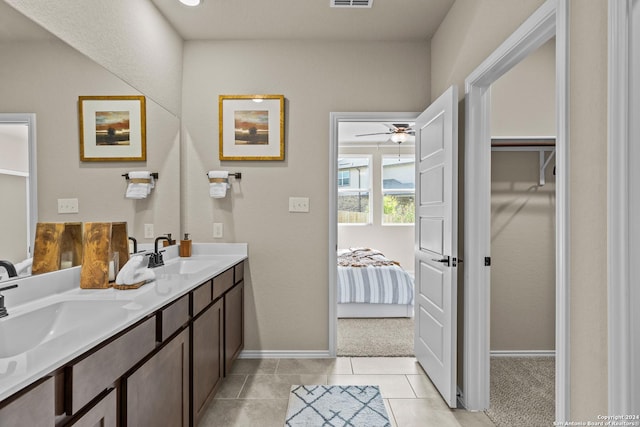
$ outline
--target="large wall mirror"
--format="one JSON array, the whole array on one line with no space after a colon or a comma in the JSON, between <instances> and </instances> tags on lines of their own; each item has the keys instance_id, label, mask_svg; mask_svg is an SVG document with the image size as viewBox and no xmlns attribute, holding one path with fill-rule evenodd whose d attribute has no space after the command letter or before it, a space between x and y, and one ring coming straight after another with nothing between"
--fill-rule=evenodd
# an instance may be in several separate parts
<instances>
[{"instance_id":1,"label":"large wall mirror","mask_svg":"<svg viewBox=\"0 0 640 427\"><path fill-rule=\"evenodd\" d=\"M168 233L178 235L180 231L180 119L147 96L146 105L147 161L115 162L81 162L79 152L79 131L77 102L79 96L124 95L144 95L117 76L56 37L4 2L0 0L0 55L3 59L0 75L0 116L10 122L19 116L34 117L32 149L22 150L22 170L27 160L29 170L13 171L12 167L0 166L0 181L3 194L3 208L0 245L0 259L19 263L31 255L35 222L127 222L128 234L142 243L151 243L154 239L144 237L144 224L153 224L156 236ZM160 174L156 186L147 199L135 200L124 198L127 183L123 174L141 169ZM79 212L72 214L58 213L58 199L78 198ZM0 160L8 159L9 149L13 156L15 145L11 149L0 145ZM0 121L0 132L20 132L7 123ZM5 185L15 185L11 191Z\"/></svg>"}]
</instances>

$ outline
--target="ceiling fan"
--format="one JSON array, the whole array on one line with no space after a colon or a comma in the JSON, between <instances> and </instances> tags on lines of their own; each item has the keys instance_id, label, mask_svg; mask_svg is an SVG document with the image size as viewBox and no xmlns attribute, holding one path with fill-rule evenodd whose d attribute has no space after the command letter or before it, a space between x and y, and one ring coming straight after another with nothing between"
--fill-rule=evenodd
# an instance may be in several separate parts
<instances>
[{"instance_id":1,"label":"ceiling fan","mask_svg":"<svg viewBox=\"0 0 640 427\"><path fill-rule=\"evenodd\" d=\"M387 124L385 123L383 124L389 128L389 132L382 132L354 135L357 137L377 135L391 135L390 140L398 144L408 141L409 137L415 135L415 132L412 128L410 124L406 123L399 123Z\"/></svg>"}]
</instances>

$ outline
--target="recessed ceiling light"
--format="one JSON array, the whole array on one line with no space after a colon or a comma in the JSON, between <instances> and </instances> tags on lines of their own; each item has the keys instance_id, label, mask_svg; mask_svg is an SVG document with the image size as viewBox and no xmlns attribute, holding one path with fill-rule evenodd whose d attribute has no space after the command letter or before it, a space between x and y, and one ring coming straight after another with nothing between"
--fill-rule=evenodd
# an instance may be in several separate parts
<instances>
[{"instance_id":1,"label":"recessed ceiling light","mask_svg":"<svg viewBox=\"0 0 640 427\"><path fill-rule=\"evenodd\" d=\"M183 4L189 6L196 6L200 4L201 2L201 0L178 0Z\"/></svg>"}]
</instances>

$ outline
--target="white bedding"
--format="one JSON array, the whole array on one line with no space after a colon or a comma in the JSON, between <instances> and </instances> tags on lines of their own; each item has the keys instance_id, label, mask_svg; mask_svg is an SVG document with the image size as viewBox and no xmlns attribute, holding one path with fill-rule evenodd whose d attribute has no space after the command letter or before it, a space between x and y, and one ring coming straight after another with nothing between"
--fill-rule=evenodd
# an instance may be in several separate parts
<instances>
[{"instance_id":1,"label":"white bedding","mask_svg":"<svg viewBox=\"0 0 640 427\"><path fill-rule=\"evenodd\" d=\"M412 277L396 263L390 260L378 251L369 249L339 250L338 263L338 304L356 303L377 304L392 304L413 305L414 291Z\"/></svg>"},{"instance_id":2,"label":"white bedding","mask_svg":"<svg viewBox=\"0 0 640 427\"><path fill-rule=\"evenodd\" d=\"M387 304L413 304L414 295L412 278L400 266L394 265L392 266L338 267L338 303L364 303Z\"/></svg>"}]
</instances>

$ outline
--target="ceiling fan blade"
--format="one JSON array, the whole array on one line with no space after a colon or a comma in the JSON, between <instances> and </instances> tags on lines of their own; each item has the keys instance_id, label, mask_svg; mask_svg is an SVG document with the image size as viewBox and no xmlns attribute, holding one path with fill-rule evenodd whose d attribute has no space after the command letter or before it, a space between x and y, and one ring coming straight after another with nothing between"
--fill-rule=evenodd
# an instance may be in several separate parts
<instances>
[{"instance_id":1,"label":"ceiling fan blade","mask_svg":"<svg viewBox=\"0 0 640 427\"><path fill-rule=\"evenodd\" d=\"M372 133L364 134L360 134L354 135L357 137L366 136L381 135L385 135L393 133L391 132L380 132L378 133Z\"/></svg>"}]
</instances>

